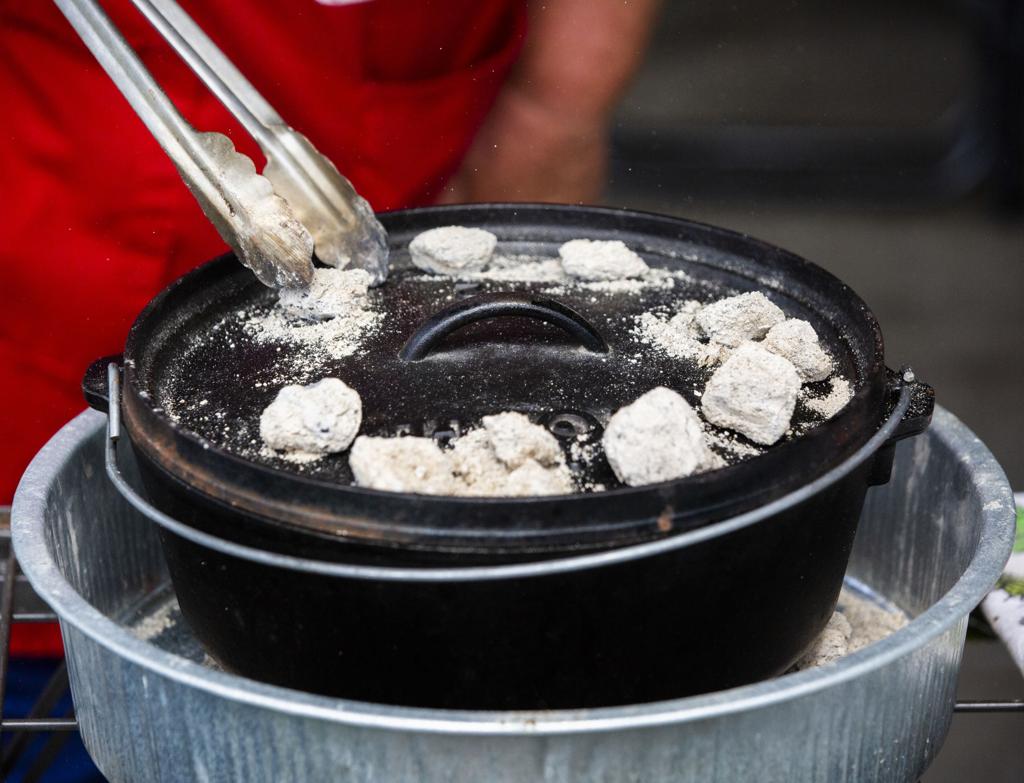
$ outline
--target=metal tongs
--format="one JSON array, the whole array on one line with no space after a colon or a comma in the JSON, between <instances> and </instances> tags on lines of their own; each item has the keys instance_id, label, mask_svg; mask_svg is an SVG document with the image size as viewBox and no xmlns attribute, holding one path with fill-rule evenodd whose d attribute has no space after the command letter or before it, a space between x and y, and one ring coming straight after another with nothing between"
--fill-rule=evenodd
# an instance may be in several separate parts
<instances>
[{"instance_id":1,"label":"metal tongs","mask_svg":"<svg viewBox=\"0 0 1024 783\"><path fill-rule=\"evenodd\" d=\"M237 151L229 138L221 133L195 131L181 115L95 0L54 0L74 28L177 167L181 175L209 219L238 257L265 284L275 288L308 286L313 276L313 250L320 261L333 267L359 267L369 272L375 285L384 281L388 271L387 235L368 204L328 160L301 134L290 128L237 69L174 0L132 0L136 6L258 143L268 161L262 175L257 174L253 160Z\"/></svg>"}]
</instances>

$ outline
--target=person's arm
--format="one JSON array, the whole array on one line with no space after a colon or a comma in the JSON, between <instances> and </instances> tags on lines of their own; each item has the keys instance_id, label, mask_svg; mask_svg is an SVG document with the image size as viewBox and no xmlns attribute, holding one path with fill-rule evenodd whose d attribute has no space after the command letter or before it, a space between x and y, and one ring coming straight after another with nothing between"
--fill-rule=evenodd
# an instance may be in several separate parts
<instances>
[{"instance_id":1,"label":"person's arm","mask_svg":"<svg viewBox=\"0 0 1024 783\"><path fill-rule=\"evenodd\" d=\"M590 202L599 198L604 187L607 167L609 123L617 102L642 59L659 0L529 0L529 30L521 58L461 167L442 195L441 201L537 201Z\"/></svg>"}]
</instances>

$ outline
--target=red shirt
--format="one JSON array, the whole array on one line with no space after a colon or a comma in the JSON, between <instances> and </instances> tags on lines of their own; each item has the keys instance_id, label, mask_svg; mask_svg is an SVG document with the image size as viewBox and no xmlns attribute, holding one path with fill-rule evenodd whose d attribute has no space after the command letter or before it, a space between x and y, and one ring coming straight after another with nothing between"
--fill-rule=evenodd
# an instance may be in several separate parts
<instances>
[{"instance_id":1,"label":"red shirt","mask_svg":"<svg viewBox=\"0 0 1024 783\"><path fill-rule=\"evenodd\" d=\"M32 456L59 427L83 407L79 386L83 369L96 357L120 351L130 322L149 299L176 276L226 249L155 141L52 3L11 0L0 5L0 103L4 117L0 142L0 398L0 504L9 503L18 479ZM525 0L379 0L351 5L324 5L308 0L250 0L245 4L205 0L181 3L283 117L328 155L378 211L430 203L455 171L518 54L525 31ZM127 0L105 0L102 5L194 128L226 132L262 168L264 161L255 145Z\"/></svg>"}]
</instances>

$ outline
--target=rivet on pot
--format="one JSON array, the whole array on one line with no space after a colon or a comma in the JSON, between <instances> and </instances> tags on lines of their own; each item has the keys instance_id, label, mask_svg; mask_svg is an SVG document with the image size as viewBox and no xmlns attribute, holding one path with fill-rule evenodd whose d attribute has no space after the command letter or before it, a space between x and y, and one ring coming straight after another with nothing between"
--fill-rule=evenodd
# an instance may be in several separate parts
<instances>
[{"instance_id":1,"label":"rivet on pot","mask_svg":"<svg viewBox=\"0 0 1024 783\"><path fill-rule=\"evenodd\" d=\"M591 434L599 426L595 418L588 414L580 412L572 412L566 411L553 414L547 419L546 427L557 437L564 439L570 439Z\"/></svg>"}]
</instances>

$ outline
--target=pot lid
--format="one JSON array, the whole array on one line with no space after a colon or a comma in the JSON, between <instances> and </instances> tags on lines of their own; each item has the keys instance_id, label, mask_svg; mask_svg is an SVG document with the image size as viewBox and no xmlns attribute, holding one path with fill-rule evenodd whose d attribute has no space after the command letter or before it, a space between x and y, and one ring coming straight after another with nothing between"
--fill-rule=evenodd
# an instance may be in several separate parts
<instances>
[{"instance_id":1,"label":"pot lid","mask_svg":"<svg viewBox=\"0 0 1024 783\"><path fill-rule=\"evenodd\" d=\"M483 212L454 214L442 212L437 217L496 230L500 240L497 263L488 271L464 280L426 273L410 264L407 244L424 224L391 230L393 271L387 284L369 291L365 307L357 319L340 319L338 325L283 316L275 295L242 270L227 276L204 298L216 300L188 320L163 347L155 400L180 427L235 455L281 469L344 484L353 482L346 452L298 465L265 448L259 436L259 416L285 384L308 384L326 377L340 378L359 393L363 401L362 435L419 435L447 441L479 425L483 416L511 410L523 412L574 448L569 456L589 454L612 413L657 386L672 387L696 407L713 368L673 356L642 329L644 313L668 318L686 301L707 303L750 290L762 290L790 316L810 321L833 357L838 375L856 379L860 374L852 352L828 317L799 299L799 290L782 292L767 281L708 264L709 249L681 241L669 253L646 238L628 243L653 269L642 279L583 281L566 278L557 259L559 245L568 238L620 238L621 231L608 229L606 212L595 225L562 228L559 233L523 238L494 225ZM730 431L709 427L711 447L729 464L765 450ZM572 461L582 488L621 486L599 452L593 459ZM785 440L792 440L822 421L822 415L800 402ZM827 391L827 381L810 393Z\"/></svg>"},{"instance_id":2,"label":"pot lid","mask_svg":"<svg viewBox=\"0 0 1024 783\"><path fill-rule=\"evenodd\" d=\"M823 270L777 248L729 231L662 216L611 209L511 204L419 209L383 215L390 237L393 270L387 283L368 292L365 311L345 327L317 325L282 325L275 295L227 256L188 274L152 301L133 326L126 350L126 387L151 414L146 424L173 434L149 435L164 444L172 436L204 456L254 470L263 478L245 481L253 486L295 478L297 483L279 494L283 504L295 492L330 497L334 512L357 500L359 518L405 519L441 530L515 518L519 538L525 526L555 533L552 515L579 529L565 501L583 504L595 522L660 515L666 507L693 520L685 528L752 507L821 474L868 439L883 416L884 367L880 332L870 311L848 287ZM644 313L665 319L687 301L706 303L747 291L762 291L789 316L809 321L854 394L851 404L827 422L801 399L788 434L768 449L709 425L710 444L727 467L663 484L629 488L618 481L597 445L610 415L658 385L677 390L696 408L712 368L670 355L641 329ZM561 438L582 494L516 499L445 498L380 492L354 486L347 451L300 465L264 448L258 431L261 413L285 384L308 384L326 377L338 377L361 394L363 408L362 435L420 435L447 441L480 424L483 416L511 410L522 412ZM424 272L411 265L407 245L421 231L444 225L477 226L498 235L498 263L473 279L457 280ZM642 257L653 270L641 280L570 282L559 270L558 246L574 238L621 240ZM804 386L811 396L826 394L828 381Z\"/></svg>"}]
</instances>

